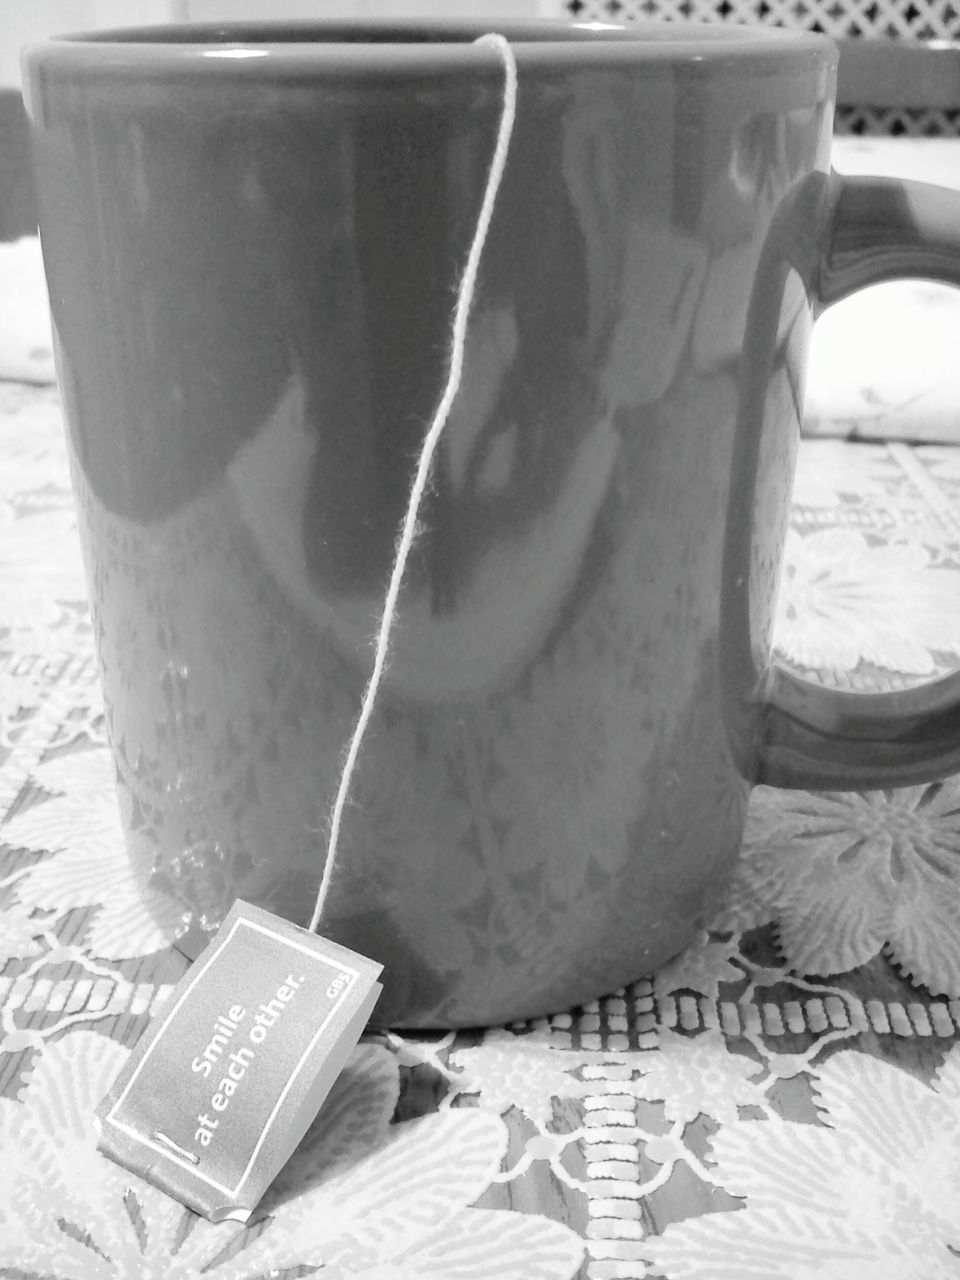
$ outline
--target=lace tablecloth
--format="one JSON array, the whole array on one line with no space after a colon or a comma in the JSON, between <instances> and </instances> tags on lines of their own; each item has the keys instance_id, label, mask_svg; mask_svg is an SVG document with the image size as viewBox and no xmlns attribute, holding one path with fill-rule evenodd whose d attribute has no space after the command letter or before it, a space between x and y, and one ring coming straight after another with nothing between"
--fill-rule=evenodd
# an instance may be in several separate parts
<instances>
[{"instance_id":1,"label":"lace tablecloth","mask_svg":"<svg viewBox=\"0 0 960 1280\"><path fill-rule=\"evenodd\" d=\"M667 968L597 1003L534 1022L475 1033L367 1036L254 1226L209 1225L96 1154L92 1109L187 962L169 944L173 907L122 851L55 390L6 382L0 392L0 1272L70 1279L154 1276L252 1280L276 1273L393 1280L542 1280L637 1278L946 1280L960 1271L960 781L868 795L756 792L739 877L708 932ZM785 659L826 681L862 688L886 688L955 667L960 657L960 446L807 439L802 450L777 637Z\"/></svg>"}]
</instances>

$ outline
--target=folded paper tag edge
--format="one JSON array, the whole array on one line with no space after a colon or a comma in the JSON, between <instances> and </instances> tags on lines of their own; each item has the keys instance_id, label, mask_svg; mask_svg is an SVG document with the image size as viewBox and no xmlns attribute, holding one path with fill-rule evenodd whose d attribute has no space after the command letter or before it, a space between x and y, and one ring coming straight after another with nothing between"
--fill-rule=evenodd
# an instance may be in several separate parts
<instances>
[{"instance_id":1,"label":"folded paper tag edge","mask_svg":"<svg viewBox=\"0 0 960 1280\"><path fill-rule=\"evenodd\" d=\"M303 1136L359 1040L380 993L381 964L238 899L213 939L182 978L143 1035L97 1110L98 1147L105 1155L212 1221L246 1221ZM251 1126L244 1112L258 1112ZM252 1017L252 1002L264 997Z\"/></svg>"}]
</instances>

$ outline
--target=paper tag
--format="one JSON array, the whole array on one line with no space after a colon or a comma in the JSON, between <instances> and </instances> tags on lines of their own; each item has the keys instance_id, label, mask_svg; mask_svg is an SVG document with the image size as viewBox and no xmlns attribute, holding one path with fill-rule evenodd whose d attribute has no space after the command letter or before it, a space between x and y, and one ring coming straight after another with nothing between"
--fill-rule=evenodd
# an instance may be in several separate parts
<instances>
[{"instance_id":1,"label":"paper tag","mask_svg":"<svg viewBox=\"0 0 960 1280\"><path fill-rule=\"evenodd\" d=\"M254 906L237 901L212 940L177 985L163 1009L146 1030L97 1113L101 1125L99 1147L108 1156L211 1220L246 1220L299 1142L356 1044L379 995L381 965Z\"/></svg>"}]
</instances>

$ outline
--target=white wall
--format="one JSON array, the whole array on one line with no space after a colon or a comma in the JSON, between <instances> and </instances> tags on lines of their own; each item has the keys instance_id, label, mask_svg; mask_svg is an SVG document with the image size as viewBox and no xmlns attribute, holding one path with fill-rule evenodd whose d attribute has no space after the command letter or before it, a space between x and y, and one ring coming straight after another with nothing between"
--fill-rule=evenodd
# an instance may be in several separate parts
<instances>
[{"instance_id":1,"label":"white wall","mask_svg":"<svg viewBox=\"0 0 960 1280\"><path fill-rule=\"evenodd\" d=\"M477 17L521 20L537 16L562 16L562 0L0 0L0 87L19 87L19 49L25 44L60 32L171 21L270 18L377 18Z\"/></svg>"},{"instance_id":2,"label":"white wall","mask_svg":"<svg viewBox=\"0 0 960 1280\"><path fill-rule=\"evenodd\" d=\"M0 0L0 87L20 87L19 52L25 44L57 34L112 26L169 21L182 18L184 0Z\"/></svg>"},{"instance_id":3,"label":"white wall","mask_svg":"<svg viewBox=\"0 0 960 1280\"><path fill-rule=\"evenodd\" d=\"M189 10L189 16L196 20L261 17L282 17L305 18L326 16L335 18L366 17L428 18L433 17L492 17L521 19L536 16L544 7L542 0L465 0L386 0L277 0L276 4L268 0L183 0Z\"/></svg>"}]
</instances>

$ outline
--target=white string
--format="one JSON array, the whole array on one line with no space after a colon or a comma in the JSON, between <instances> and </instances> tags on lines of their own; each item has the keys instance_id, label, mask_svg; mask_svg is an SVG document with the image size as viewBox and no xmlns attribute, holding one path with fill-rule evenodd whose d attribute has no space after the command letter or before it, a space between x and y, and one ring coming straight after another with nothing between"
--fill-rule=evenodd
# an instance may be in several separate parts
<instances>
[{"instance_id":1,"label":"white string","mask_svg":"<svg viewBox=\"0 0 960 1280\"><path fill-rule=\"evenodd\" d=\"M489 32L475 42L496 49L503 61L505 76L502 110L495 149L490 165L483 201L458 292L452 329L450 365L445 389L424 440L397 547L379 627L372 672L362 700L360 713L349 745L331 815L327 855L309 927L315 932L323 913L335 865L345 806L358 757L386 666L390 637L395 620L401 581L417 531L417 518L427 484L434 453L459 390L462 375L468 322L482 254L505 167L516 114L517 76L514 54L505 36Z\"/></svg>"}]
</instances>

